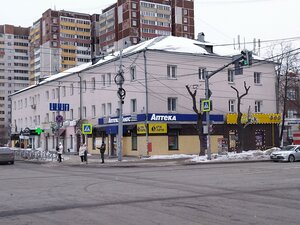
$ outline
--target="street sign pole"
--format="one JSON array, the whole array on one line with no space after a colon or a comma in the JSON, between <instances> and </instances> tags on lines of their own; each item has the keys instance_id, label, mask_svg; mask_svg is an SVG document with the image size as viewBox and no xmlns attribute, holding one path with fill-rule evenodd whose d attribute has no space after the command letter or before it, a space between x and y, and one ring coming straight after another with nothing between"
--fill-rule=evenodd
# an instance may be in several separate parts
<instances>
[{"instance_id":1,"label":"street sign pole","mask_svg":"<svg viewBox=\"0 0 300 225\"><path fill-rule=\"evenodd\" d=\"M210 110L207 110L206 113L206 118L207 134L207 159L210 160L211 160L211 154L210 137L210 128L209 130L210 122ZM205 96L208 101L210 97L209 94L209 76L207 72L206 71L205 78Z\"/></svg>"}]
</instances>

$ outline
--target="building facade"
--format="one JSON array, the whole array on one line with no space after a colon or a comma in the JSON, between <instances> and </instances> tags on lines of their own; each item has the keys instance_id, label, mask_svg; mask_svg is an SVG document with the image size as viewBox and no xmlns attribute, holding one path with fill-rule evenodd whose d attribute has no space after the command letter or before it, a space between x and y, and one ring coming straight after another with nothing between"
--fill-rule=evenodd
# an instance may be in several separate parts
<instances>
[{"instance_id":1,"label":"building facade","mask_svg":"<svg viewBox=\"0 0 300 225\"><path fill-rule=\"evenodd\" d=\"M28 40L29 32L29 28L18 27L11 25L0 25L0 146L9 143L10 139L11 121L11 104L10 100L9 95L16 91L18 91L28 86L29 74L29 44Z\"/></svg>"},{"instance_id":2,"label":"building facade","mask_svg":"<svg viewBox=\"0 0 300 225\"><path fill-rule=\"evenodd\" d=\"M52 76L39 83L12 95L12 122L19 139L27 145L48 150L54 150L59 141L63 142L64 148L77 153L80 141L87 143L90 153L99 153L96 148L100 141L105 140L109 155L116 155L116 139L118 135L118 112L119 106L118 87L115 82L115 77L121 62L125 80L123 87L126 93L123 106L123 155L172 154L182 153L189 154L198 154L200 149L200 144L196 128L196 115L192 108L192 100L186 89L186 85L197 92L197 105L204 97L205 86L204 77L205 71L213 71L232 61L232 57L206 51L202 43L185 38L168 36L156 38L125 49L122 53L122 61L119 52L106 56L95 64L88 63ZM243 92L244 82L251 86L249 93L242 103L241 108L243 113L250 114L249 107L252 111L251 118L257 117L254 113L261 115L249 125L249 148L263 149L274 144L280 119L276 113L275 73L273 64L257 61L255 67L244 68L243 75L233 75L233 65L218 73L209 80L212 94L213 109L210 114L210 119L213 123L211 140L213 153L218 151L218 139L225 138L231 141L229 147L234 151L233 133L236 129L236 122L229 116L237 112L236 92L230 86L235 87ZM36 99L36 105L32 107L24 104L25 100ZM40 127L44 131L40 136L33 132ZM23 103L18 107L18 101ZM259 131L259 135L254 135Z\"/></svg>"},{"instance_id":3,"label":"building facade","mask_svg":"<svg viewBox=\"0 0 300 225\"><path fill-rule=\"evenodd\" d=\"M194 4L193 0L118 0L118 2L103 10L100 16L100 49L104 52L109 52L113 50L119 50L124 48L158 36L179 36L194 39Z\"/></svg>"},{"instance_id":4,"label":"building facade","mask_svg":"<svg viewBox=\"0 0 300 225\"><path fill-rule=\"evenodd\" d=\"M61 10L59 11L49 9L43 13L41 18L34 23L30 30L30 83L33 84L39 80L67 69L90 61L92 49L94 47L92 43L93 38L92 37L93 19L97 20L97 16L92 16L88 14Z\"/></svg>"}]
</instances>

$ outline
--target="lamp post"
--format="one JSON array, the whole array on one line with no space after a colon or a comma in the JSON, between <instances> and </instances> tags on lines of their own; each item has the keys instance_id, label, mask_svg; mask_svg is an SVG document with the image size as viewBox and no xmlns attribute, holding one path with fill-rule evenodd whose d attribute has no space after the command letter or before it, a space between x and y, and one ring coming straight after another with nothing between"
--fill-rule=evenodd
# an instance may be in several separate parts
<instances>
[{"instance_id":1,"label":"lamp post","mask_svg":"<svg viewBox=\"0 0 300 225\"><path fill-rule=\"evenodd\" d=\"M119 86L118 89L117 94L119 98L119 108L118 112L119 116L118 123L118 132L117 147L118 157L118 161L121 161L122 159L122 149L123 131L123 108L124 100L126 93L126 92L122 86L124 82L124 77L123 73L124 73L122 66L122 49L120 52L120 63L119 70L115 77L115 83Z\"/></svg>"}]
</instances>

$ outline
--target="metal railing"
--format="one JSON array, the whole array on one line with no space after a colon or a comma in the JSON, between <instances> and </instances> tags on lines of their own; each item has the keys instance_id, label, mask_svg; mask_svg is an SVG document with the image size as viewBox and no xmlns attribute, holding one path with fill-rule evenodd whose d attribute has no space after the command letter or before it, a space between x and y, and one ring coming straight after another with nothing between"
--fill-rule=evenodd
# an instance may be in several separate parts
<instances>
[{"instance_id":1,"label":"metal railing","mask_svg":"<svg viewBox=\"0 0 300 225\"><path fill-rule=\"evenodd\" d=\"M49 151L45 151L26 149L14 149L14 152L15 160L29 160L48 161L56 161L57 159L57 153L55 152Z\"/></svg>"}]
</instances>

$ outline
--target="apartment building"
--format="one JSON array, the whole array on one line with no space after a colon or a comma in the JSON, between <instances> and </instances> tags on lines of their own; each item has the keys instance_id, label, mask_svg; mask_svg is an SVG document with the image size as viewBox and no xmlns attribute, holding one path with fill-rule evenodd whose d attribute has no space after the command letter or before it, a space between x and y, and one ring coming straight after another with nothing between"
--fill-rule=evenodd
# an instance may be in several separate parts
<instances>
[{"instance_id":1,"label":"apartment building","mask_svg":"<svg viewBox=\"0 0 300 225\"><path fill-rule=\"evenodd\" d=\"M232 61L232 55L225 54L220 48L212 52L205 49L215 49L205 47L205 43L181 37L164 36L155 38L125 49L122 53L122 65L125 81L122 87L126 92L123 107L123 154L135 156L151 154L195 154L199 153L200 144L196 127L197 117L192 107L192 100L186 88L186 84L196 92L197 105L200 109L200 100L205 97L205 84L204 77L205 71L213 71ZM95 146L104 138L109 155L116 155L116 150L115 146L118 135L118 110L119 106L118 87L114 81L120 64L120 52L115 52L102 58L96 64L87 63L55 75L27 89L22 90L12 95L12 124L17 127L15 134L20 136L19 140L26 144L48 150L54 150L58 141L63 142L64 148L77 153L80 141L88 144L89 152L93 154L99 153ZM227 138L230 150L234 150L236 146L237 128L237 97L233 86L242 93L244 92L244 82L251 87L248 94L242 101L241 110L245 118L243 122L250 122L246 119L251 118L251 123L247 125L247 135L246 146L250 149L264 149L270 146L274 146L278 140L278 127L281 121L280 115L276 113L276 76L273 64L255 59L255 67L245 67L242 75L235 75L233 64L210 78L211 99L213 103L213 108L209 115L213 125L211 138L212 152L218 152L218 138ZM45 130L41 135L26 133L28 139L24 139L24 129L33 131L38 128ZM146 124L149 128L148 136L152 152L148 151L146 143ZM92 126L90 134L85 134L81 124L87 124ZM36 99L35 108L25 104L31 99Z\"/></svg>"},{"instance_id":2,"label":"apartment building","mask_svg":"<svg viewBox=\"0 0 300 225\"><path fill-rule=\"evenodd\" d=\"M29 28L19 27L14 26L5 24L7 25L0 25L0 146L9 143L10 138L11 124L11 104L10 100L9 95L24 88L28 86L29 74L29 43L28 39L29 33ZM27 105L27 102L22 103Z\"/></svg>"},{"instance_id":3,"label":"apartment building","mask_svg":"<svg viewBox=\"0 0 300 225\"><path fill-rule=\"evenodd\" d=\"M179 36L194 39L194 0L118 0L116 3L103 10L100 16L100 47L103 52L109 52L115 50L119 50L124 48L158 36Z\"/></svg>"},{"instance_id":4,"label":"apartment building","mask_svg":"<svg viewBox=\"0 0 300 225\"><path fill-rule=\"evenodd\" d=\"M39 80L70 68L91 61L92 41L92 20L93 18L97 19L97 16L92 17L91 15L83 13L65 11L63 10L58 11L49 9L43 13L41 18L34 23L30 30L30 83L33 84Z\"/></svg>"}]
</instances>

